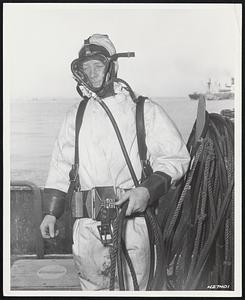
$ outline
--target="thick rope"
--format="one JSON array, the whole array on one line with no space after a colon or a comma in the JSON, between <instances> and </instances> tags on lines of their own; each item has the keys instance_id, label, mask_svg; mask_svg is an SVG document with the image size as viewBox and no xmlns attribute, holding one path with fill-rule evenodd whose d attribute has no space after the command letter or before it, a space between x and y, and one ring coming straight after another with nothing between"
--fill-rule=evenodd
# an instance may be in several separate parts
<instances>
[{"instance_id":1,"label":"thick rope","mask_svg":"<svg viewBox=\"0 0 245 300\"><path fill-rule=\"evenodd\" d=\"M193 179L194 173L197 166L197 164L199 160L199 158L203 150L203 144L201 143L198 149L193 163L193 167L190 172L188 176L184 187L178 202L173 215L171 219L170 223L166 231L166 232L163 233L164 239L167 240L170 238L170 234L172 233L178 217L180 213L182 206L184 200L187 193L191 188L191 183Z\"/></svg>"},{"instance_id":2,"label":"thick rope","mask_svg":"<svg viewBox=\"0 0 245 300\"><path fill-rule=\"evenodd\" d=\"M171 211L163 233L164 242L167 253L167 265L172 267L171 277L167 277L168 288L173 289L182 289L186 290L199 288L206 289L209 284L220 284L221 281L233 287L233 278L232 274L233 270L234 226L234 165L233 134L234 126L231 122L216 114L210 114L208 124L206 127L206 134L202 136L203 138L200 149L200 140L198 146L192 145L194 141L194 133L192 132L188 142L188 149L190 149L192 154L192 159L183 188L180 190L175 210ZM207 144L208 139L213 145L208 153ZM231 279L231 283L226 281ZM177 237L182 240L176 240Z\"/></svg>"},{"instance_id":3,"label":"thick rope","mask_svg":"<svg viewBox=\"0 0 245 300\"><path fill-rule=\"evenodd\" d=\"M197 216L197 228L193 251L192 254L192 258L190 267L188 275L186 280L188 282L192 275L193 270L195 266L198 256L201 245L200 241L202 236L203 226L203 222L205 221L206 215L207 190L209 174L210 169L210 165L212 157L212 142L209 138L205 144L204 148L207 153L207 156L203 156L206 158L205 163L203 183L201 197L200 197L201 202L200 213L198 211Z\"/></svg>"}]
</instances>

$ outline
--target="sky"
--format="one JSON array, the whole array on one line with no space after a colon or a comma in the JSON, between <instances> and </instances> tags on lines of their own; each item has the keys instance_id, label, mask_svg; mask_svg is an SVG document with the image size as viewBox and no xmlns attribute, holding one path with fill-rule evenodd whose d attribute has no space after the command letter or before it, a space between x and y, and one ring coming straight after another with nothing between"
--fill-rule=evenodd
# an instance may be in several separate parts
<instances>
[{"instance_id":1,"label":"sky","mask_svg":"<svg viewBox=\"0 0 245 300\"><path fill-rule=\"evenodd\" d=\"M76 86L70 70L70 63L77 57L84 40L94 33L108 34L115 45L118 52L135 51L135 58L119 58L119 70L118 77L126 80L137 93L147 96L156 97L184 97L195 91L205 91L207 87L207 81L211 78L213 82L230 83L230 78L238 73L240 67L241 45L241 4L114 4L36 4L32 3L24 4L9 4L4 4L3 14L4 20L4 74L5 90L11 99L36 98L52 97L57 98L77 97Z\"/></svg>"}]
</instances>

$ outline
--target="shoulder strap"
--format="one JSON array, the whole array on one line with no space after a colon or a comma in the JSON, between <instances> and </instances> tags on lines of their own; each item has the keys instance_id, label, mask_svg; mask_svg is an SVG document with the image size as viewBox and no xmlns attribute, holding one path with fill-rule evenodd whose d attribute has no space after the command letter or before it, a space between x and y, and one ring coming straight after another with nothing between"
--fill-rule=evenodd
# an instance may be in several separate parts
<instances>
[{"instance_id":1,"label":"shoulder strap","mask_svg":"<svg viewBox=\"0 0 245 300\"><path fill-rule=\"evenodd\" d=\"M67 205L67 209L70 211L73 192L78 188L79 188L80 184L78 173L79 157L79 149L78 143L79 137L79 133L83 119L84 113L88 100L88 98L86 98L80 102L76 115L75 126L75 148L74 163L72 166L72 168L69 173L70 182L69 187L67 193L67 200L68 198Z\"/></svg>"},{"instance_id":2,"label":"shoulder strap","mask_svg":"<svg viewBox=\"0 0 245 300\"><path fill-rule=\"evenodd\" d=\"M136 108L136 131L137 137L138 149L141 162L146 160L147 148L145 141L145 136L146 136L145 132L144 113L144 105L146 97L139 96L137 101Z\"/></svg>"},{"instance_id":3,"label":"shoulder strap","mask_svg":"<svg viewBox=\"0 0 245 300\"><path fill-rule=\"evenodd\" d=\"M74 164L77 165L79 164L79 146L78 142L79 138L79 134L83 119L84 113L88 100L88 98L85 98L84 100L80 102L77 112L76 116L75 131L75 149Z\"/></svg>"},{"instance_id":4,"label":"shoulder strap","mask_svg":"<svg viewBox=\"0 0 245 300\"><path fill-rule=\"evenodd\" d=\"M136 131L138 147L139 154L142 167L142 169L141 182L142 182L153 172L150 163L147 159L147 146L145 141L146 135L144 117L144 104L147 97L139 96L136 103Z\"/></svg>"}]
</instances>

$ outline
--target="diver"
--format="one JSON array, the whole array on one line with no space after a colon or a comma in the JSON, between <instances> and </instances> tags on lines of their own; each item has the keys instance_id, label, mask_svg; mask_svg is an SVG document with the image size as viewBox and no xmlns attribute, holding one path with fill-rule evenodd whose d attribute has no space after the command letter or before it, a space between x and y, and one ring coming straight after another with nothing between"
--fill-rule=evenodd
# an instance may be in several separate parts
<instances>
[{"instance_id":1,"label":"diver","mask_svg":"<svg viewBox=\"0 0 245 300\"><path fill-rule=\"evenodd\" d=\"M71 64L72 73L77 83L77 90L82 98L81 102L73 106L67 113L55 143L52 155L49 172L44 191L44 217L40 227L43 238L53 238L59 233L55 231L56 220L62 215L67 204L67 195L72 182L77 182L70 206L75 220L73 227L73 242L72 249L75 264L82 290L108 290L110 281L111 249L111 225L120 208L124 202L128 201L125 226L125 244L135 269L140 290L145 290L149 274L149 239L145 219L141 216L147 207L154 204L160 196L167 192L171 184L182 177L185 173L189 163L190 157L182 138L175 125L161 106L150 99L146 99L144 108L145 138L147 146L147 158L150 163L152 171L151 175L136 187L126 163L117 135L108 116L99 103L104 102L110 110L119 129L136 176L140 180L142 173L142 163L140 159L136 135L135 102L135 94L126 82L118 78L118 57L131 57L133 53L117 53L115 47L107 35L101 34L94 34L85 40L78 57ZM78 133L76 127L77 113L80 104L87 102L82 113L82 123ZM125 290L134 290L129 269L125 266ZM74 165L74 154L77 150L76 160ZM71 170L75 171L73 178Z\"/></svg>"}]
</instances>

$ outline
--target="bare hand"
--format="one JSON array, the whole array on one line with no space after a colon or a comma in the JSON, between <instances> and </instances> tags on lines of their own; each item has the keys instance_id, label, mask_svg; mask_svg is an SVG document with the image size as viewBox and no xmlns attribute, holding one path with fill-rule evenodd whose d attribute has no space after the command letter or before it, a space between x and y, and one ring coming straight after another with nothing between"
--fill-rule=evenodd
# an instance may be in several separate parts
<instances>
[{"instance_id":1,"label":"bare hand","mask_svg":"<svg viewBox=\"0 0 245 300\"><path fill-rule=\"evenodd\" d=\"M46 215L43 220L40 226L41 233L43 238L52 238L56 237L59 233L59 231L57 230L55 230L56 217L52 215Z\"/></svg>"},{"instance_id":2,"label":"bare hand","mask_svg":"<svg viewBox=\"0 0 245 300\"><path fill-rule=\"evenodd\" d=\"M144 187L139 187L132 189L129 191L125 192L119 200L115 204L120 206L122 204L129 199L129 202L128 207L126 211L126 216L130 216L132 213L139 212L144 212L147 207L150 197L150 195L148 189Z\"/></svg>"}]
</instances>

